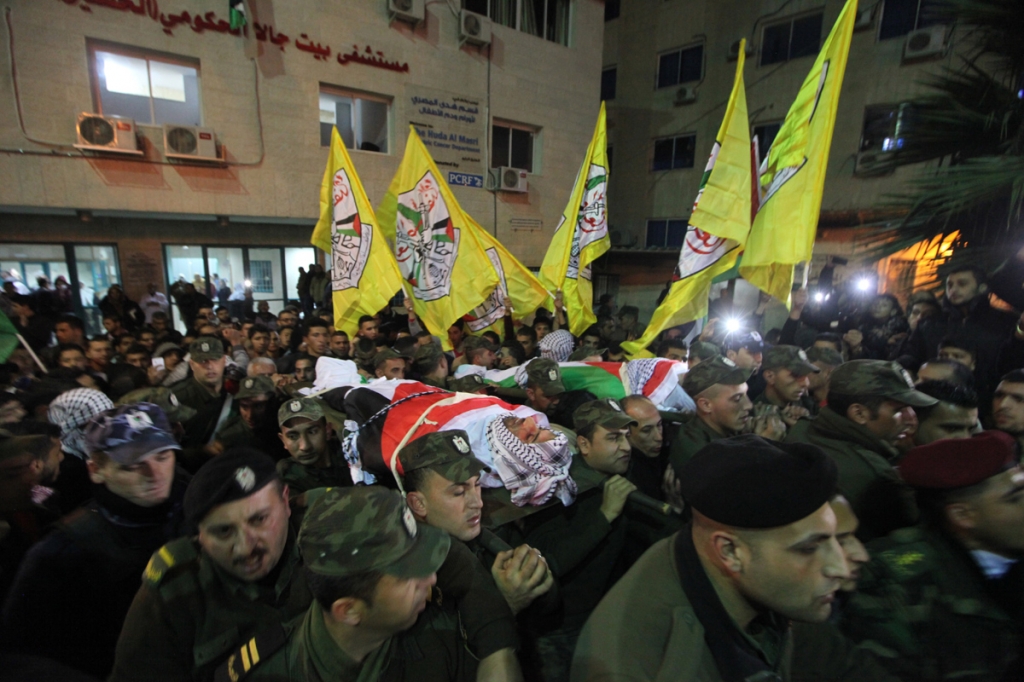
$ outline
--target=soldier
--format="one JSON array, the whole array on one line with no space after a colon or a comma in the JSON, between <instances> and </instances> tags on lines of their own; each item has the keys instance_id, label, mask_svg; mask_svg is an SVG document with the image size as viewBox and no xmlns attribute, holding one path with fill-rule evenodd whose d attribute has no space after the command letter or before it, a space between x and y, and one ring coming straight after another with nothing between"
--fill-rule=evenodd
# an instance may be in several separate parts
<instances>
[{"instance_id":1,"label":"soldier","mask_svg":"<svg viewBox=\"0 0 1024 682\"><path fill-rule=\"evenodd\" d=\"M908 438L916 406L926 407L938 403L936 399L915 390L907 372L897 363L878 360L856 360L845 363L834 371L830 381L829 402L816 419L800 421L786 436L786 442L802 442L817 445L836 461L839 471L839 489L850 502L861 523L858 536L865 542L916 522L917 512L911 492L901 481L892 464L898 455L897 444Z\"/></svg>"},{"instance_id":2,"label":"soldier","mask_svg":"<svg viewBox=\"0 0 1024 682\"><path fill-rule=\"evenodd\" d=\"M224 372L226 360L223 344L219 339L209 336L201 336L189 345L189 364L192 370L192 377L176 384L171 387L180 402L198 411L210 403L223 401L224 394Z\"/></svg>"},{"instance_id":3,"label":"soldier","mask_svg":"<svg viewBox=\"0 0 1024 682\"><path fill-rule=\"evenodd\" d=\"M690 344L687 357L688 365L691 370L701 363L721 354L719 347L712 343L704 341L696 340Z\"/></svg>"},{"instance_id":4,"label":"soldier","mask_svg":"<svg viewBox=\"0 0 1024 682\"><path fill-rule=\"evenodd\" d=\"M180 444L184 435L183 425L196 414L195 410L181 403L170 388L162 387L148 387L134 390L126 394L117 400L115 404L119 406L141 403L151 403L157 405L166 417L170 427L170 432Z\"/></svg>"},{"instance_id":5,"label":"soldier","mask_svg":"<svg viewBox=\"0 0 1024 682\"><path fill-rule=\"evenodd\" d=\"M451 382L451 390L457 392L481 394L485 395L491 393L491 388L488 384L484 382L480 375L476 374L468 374L457 379Z\"/></svg>"},{"instance_id":6,"label":"soldier","mask_svg":"<svg viewBox=\"0 0 1024 682\"><path fill-rule=\"evenodd\" d=\"M1024 370L1014 370L1001 378L995 392L992 408L993 418L995 428L1011 435L1016 439L1020 448L1024 453Z\"/></svg>"},{"instance_id":7,"label":"soldier","mask_svg":"<svg viewBox=\"0 0 1024 682\"><path fill-rule=\"evenodd\" d=\"M959 438L963 439L970 438L973 432L978 428L978 398L976 392L970 387L957 385L943 381L927 381L916 384L917 390L936 399L938 403L929 407L920 407L916 409L918 425L912 437L914 445L925 445L941 439Z\"/></svg>"},{"instance_id":8,"label":"soldier","mask_svg":"<svg viewBox=\"0 0 1024 682\"><path fill-rule=\"evenodd\" d=\"M757 372L761 366L763 357L764 343L759 333L755 331L743 331L727 334L724 339L722 345L724 356L735 363L738 367L750 370L752 374Z\"/></svg>"},{"instance_id":9,"label":"soldier","mask_svg":"<svg viewBox=\"0 0 1024 682\"><path fill-rule=\"evenodd\" d=\"M425 384L443 389L447 388L448 366L448 359L438 344L432 341L418 346L413 356L412 371L413 377Z\"/></svg>"},{"instance_id":10,"label":"soldier","mask_svg":"<svg viewBox=\"0 0 1024 682\"><path fill-rule=\"evenodd\" d=\"M482 367L486 370L490 370L494 368L497 359L496 352L500 349L484 337L469 336L464 340L463 344L465 364L476 365Z\"/></svg>"},{"instance_id":11,"label":"soldier","mask_svg":"<svg viewBox=\"0 0 1024 682\"><path fill-rule=\"evenodd\" d=\"M94 417L86 429L90 474L94 484L95 499L58 522L56 529L28 552L3 611L4 647L18 652L52 659L105 679L113 666L114 651L122 623L140 584L140 577L151 554L182 532L182 502L189 475L175 467L175 451L180 449L160 408L150 402L112 408Z\"/></svg>"},{"instance_id":12,"label":"soldier","mask_svg":"<svg viewBox=\"0 0 1024 682\"><path fill-rule=\"evenodd\" d=\"M1023 638L1020 625L1024 616L1020 557L1024 554L1024 473L1019 466L1016 442L1004 433L988 430L969 439L943 440L912 449L900 463L900 474L916 491L924 520L921 526L900 530L869 545L872 558L844 615L842 627L854 640L864 642L880 655L885 666L904 679L925 680L975 679L982 680L1020 680L1024 671L1021 657Z\"/></svg>"},{"instance_id":13,"label":"soldier","mask_svg":"<svg viewBox=\"0 0 1024 682\"><path fill-rule=\"evenodd\" d=\"M234 399L238 406L238 414L229 418L218 430L215 436L215 444L219 446L220 452L235 447L245 446L261 448L265 446L267 437L272 437L274 431L271 419L277 406L275 385L268 376L245 377ZM266 425L270 422L270 428Z\"/></svg>"},{"instance_id":14,"label":"soldier","mask_svg":"<svg viewBox=\"0 0 1024 682\"><path fill-rule=\"evenodd\" d=\"M829 616L836 593L850 574L836 538L836 518L828 503L836 485L836 467L820 449L801 444L781 445L750 434L717 441L694 455L680 473L683 495L693 510L693 524L653 546L606 595L587 622L577 645L571 680L646 680L701 681L770 679L787 680L789 672L790 636L789 619L823 623Z\"/></svg>"},{"instance_id":15,"label":"soldier","mask_svg":"<svg viewBox=\"0 0 1024 682\"><path fill-rule=\"evenodd\" d=\"M300 680L314 682L372 680L460 681L476 679L476 662L467 655L457 616L432 593L439 570L449 550L450 538L437 528L417 524L398 494L381 488L364 487L347 489L329 489L310 506L297 542L307 560L305 571L314 600L307 611L285 625L265 631L245 643L225 664L223 679Z\"/></svg>"},{"instance_id":16,"label":"soldier","mask_svg":"<svg viewBox=\"0 0 1024 682\"><path fill-rule=\"evenodd\" d=\"M674 486L674 474L669 474L667 453L664 449L663 430L663 419L653 402L641 395L631 395L621 400L621 406L626 414L637 422L629 427L628 440L631 447L630 467L627 477L636 484L641 492L660 500L664 494L662 489L667 475L672 477Z\"/></svg>"},{"instance_id":17,"label":"soldier","mask_svg":"<svg viewBox=\"0 0 1024 682\"><path fill-rule=\"evenodd\" d=\"M277 462L277 472L283 482L287 484L295 495L320 487L352 485L350 470L337 442L332 439L332 430L319 401L313 398L295 398L283 403L278 411L279 438L290 457Z\"/></svg>"},{"instance_id":18,"label":"soldier","mask_svg":"<svg viewBox=\"0 0 1024 682\"><path fill-rule=\"evenodd\" d=\"M809 375L808 393L809 399L806 404L809 408L811 416L817 416L821 408L826 405L830 379L833 370L844 362L841 354L833 348L815 346L806 351L808 360L821 371Z\"/></svg>"},{"instance_id":19,"label":"soldier","mask_svg":"<svg viewBox=\"0 0 1024 682\"><path fill-rule=\"evenodd\" d=\"M777 345L768 350L764 355L762 376L765 382L765 391L754 401L754 405L770 405L778 408L783 419L790 426L794 425L798 419L810 417L812 405L808 396L811 375L820 373L820 369L810 361L806 352L796 346L786 345Z\"/></svg>"},{"instance_id":20,"label":"soldier","mask_svg":"<svg viewBox=\"0 0 1024 682\"><path fill-rule=\"evenodd\" d=\"M547 358L536 358L526 366L527 379L525 389L527 400L527 405L538 411L546 414L551 417L566 391L561 379L561 373L557 363Z\"/></svg>"},{"instance_id":21,"label":"soldier","mask_svg":"<svg viewBox=\"0 0 1024 682\"><path fill-rule=\"evenodd\" d=\"M375 355L373 362L375 374L376 378L395 379L405 379L405 374L406 364L405 360L406 356L390 348L386 348Z\"/></svg>"}]
</instances>

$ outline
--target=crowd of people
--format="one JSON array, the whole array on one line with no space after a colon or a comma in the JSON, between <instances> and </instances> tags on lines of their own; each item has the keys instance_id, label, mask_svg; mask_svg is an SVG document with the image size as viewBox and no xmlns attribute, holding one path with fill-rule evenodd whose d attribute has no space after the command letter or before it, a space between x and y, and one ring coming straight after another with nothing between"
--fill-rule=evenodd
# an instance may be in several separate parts
<instances>
[{"instance_id":1,"label":"crowd of people","mask_svg":"<svg viewBox=\"0 0 1024 682\"><path fill-rule=\"evenodd\" d=\"M81 318L8 287L0 301L26 342L0 370L0 676L28 680L532 680L558 682L662 680L1021 680L1024 672L1024 325L1024 264L1015 260L993 276L972 266L946 272L942 296L914 292L905 311L894 296L845 296L822 277L814 288L794 290L791 312L780 329L762 329L767 298L743 312L726 295L712 303L708 324L665 329L644 358L627 358L621 344L644 335L638 308L600 298L596 323L577 338L569 332L561 302L516 321L510 315L477 335L460 319L442 341L425 330L406 302L337 327L319 265L301 273L298 301L274 312L243 289L239 306L185 280L133 303L116 284L101 301L104 332L90 337ZM172 303L188 329L172 328Z\"/></svg>"}]
</instances>

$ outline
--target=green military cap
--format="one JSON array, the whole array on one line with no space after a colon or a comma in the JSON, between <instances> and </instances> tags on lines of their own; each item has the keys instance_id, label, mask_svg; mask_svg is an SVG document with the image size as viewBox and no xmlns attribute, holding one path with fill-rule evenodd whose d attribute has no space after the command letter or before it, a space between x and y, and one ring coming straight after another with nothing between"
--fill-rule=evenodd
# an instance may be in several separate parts
<instances>
[{"instance_id":1,"label":"green military cap","mask_svg":"<svg viewBox=\"0 0 1024 682\"><path fill-rule=\"evenodd\" d=\"M483 388L490 388L490 385L485 382L479 374L469 374L456 379L451 384L452 390L458 392L473 393Z\"/></svg>"},{"instance_id":2,"label":"green military cap","mask_svg":"<svg viewBox=\"0 0 1024 682\"><path fill-rule=\"evenodd\" d=\"M283 426L288 421L294 418L304 418L315 421L325 417L325 413L319 401L313 398L301 397L297 397L283 403L279 409L278 414L279 426Z\"/></svg>"},{"instance_id":3,"label":"green military cap","mask_svg":"<svg viewBox=\"0 0 1024 682\"><path fill-rule=\"evenodd\" d=\"M696 357L704 361L716 356L721 355L721 351L717 345L709 342L696 340L692 342L689 347L689 356Z\"/></svg>"},{"instance_id":4,"label":"green military cap","mask_svg":"<svg viewBox=\"0 0 1024 682\"><path fill-rule=\"evenodd\" d=\"M146 387L131 391L117 400L115 405L119 406L146 402L155 404L161 408L171 422L185 422L192 418L196 413L195 409L181 403L170 388L162 387Z\"/></svg>"},{"instance_id":5,"label":"green military cap","mask_svg":"<svg viewBox=\"0 0 1024 682\"><path fill-rule=\"evenodd\" d=\"M378 368L389 360L396 359L405 359L409 357L390 348L385 348L374 356L373 361L374 368Z\"/></svg>"},{"instance_id":6,"label":"green military cap","mask_svg":"<svg viewBox=\"0 0 1024 682\"><path fill-rule=\"evenodd\" d=\"M353 350L354 356L358 364L368 364L372 362L377 354L377 347L373 340L364 338L359 338L353 346Z\"/></svg>"},{"instance_id":7,"label":"green military cap","mask_svg":"<svg viewBox=\"0 0 1024 682\"><path fill-rule=\"evenodd\" d=\"M464 430L447 430L434 432L420 437L407 443L399 453L399 462L403 475L414 470L428 468L456 484L464 483L487 468L485 464L473 456L468 435Z\"/></svg>"},{"instance_id":8,"label":"green military cap","mask_svg":"<svg viewBox=\"0 0 1024 682\"><path fill-rule=\"evenodd\" d=\"M298 537L298 544L305 567L316 574L340 578L377 571L403 579L423 578L435 573L444 561L450 546L450 536L439 528L417 523L400 493L375 486L360 486L328 489L311 504L306 513Z\"/></svg>"},{"instance_id":9,"label":"green military cap","mask_svg":"<svg viewBox=\"0 0 1024 682\"><path fill-rule=\"evenodd\" d=\"M598 349L591 345L587 344L582 346L571 354L568 359L570 361L582 361L594 356L602 356L607 349Z\"/></svg>"},{"instance_id":10,"label":"green military cap","mask_svg":"<svg viewBox=\"0 0 1024 682\"><path fill-rule=\"evenodd\" d=\"M897 362L877 360L854 360L843 364L833 370L830 380L830 393L850 397L879 397L893 400L916 407L925 407L935 405L938 400L914 389L914 384L908 372Z\"/></svg>"},{"instance_id":11,"label":"green military cap","mask_svg":"<svg viewBox=\"0 0 1024 682\"><path fill-rule=\"evenodd\" d=\"M498 347L489 341L486 337L480 336L467 336L463 342L463 351L466 353L482 348L497 353Z\"/></svg>"},{"instance_id":12,"label":"green military cap","mask_svg":"<svg viewBox=\"0 0 1024 682\"><path fill-rule=\"evenodd\" d=\"M223 344L220 339L209 336L204 336L196 339L189 346L189 352L191 360L198 362L202 362L219 359L225 356Z\"/></svg>"},{"instance_id":13,"label":"green military cap","mask_svg":"<svg viewBox=\"0 0 1024 682\"><path fill-rule=\"evenodd\" d=\"M717 355L701 363L687 372L682 381L683 389L691 396L696 396L716 384L731 385L743 384L750 378L752 370L739 368L733 361L721 355Z\"/></svg>"},{"instance_id":14,"label":"green military cap","mask_svg":"<svg viewBox=\"0 0 1024 682\"><path fill-rule=\"evenodd\" d=\"M837 367L844 362L842 355L833 348L818 346L813 346L806 351L808 360L812 362L818 362L833 367Z\"/></svg>"},{"instance_id":15,"label":"green military cap","mask_svg":"<svg viewBox=\"0 0 1024 682\"><path fill-rule=\"evenodd\" d=\"M577 408L573 414L574 429L578 432L588 432L595 426L601 426L608 430L617 430L638 422L623 411L617 400L608 398L590 401Z\"/></svg>"},{"instance_id":16,"label":"green military cap","mask_svg":"<svg viewBox=\"0 0 1024 682\"><path fill-rule=\"evenodd\" d=\"M443 355L443 350L438 344L433 341L427 344L421 345L415 350L413 357L413 369L421 374L425 374L433 370Z\"/></svg>"},{"instance_id":17,"label":"green military cap","mask_svg":"<svg viewBox=\"0 0 1024 682\"><path fill-rule=\"evenodd\" d=\"M248 377L242 380L238 391L234 399L241 400L256 397L270 393L274 393L276 389L272 380L266 374L253 377Z\"/></svg>"},{"instance_id":18,"label":"green military cap","mask_svg":"<svg viewBox=\"0 0 1024 682\"><path fill-rule=\"evenodd\" d=\"M817 366L811 363L805 351L797 346L789 345L777 345L765 351L761 368L765 370L785 369L798 376L804 376L811 373L817 373L821 371Z\"/></svg>"},{"instance_id":19,"label":"green military cap","mask_svg":"<svg viewBox=\"0 0 1024 682\"><path fill-rule=\"evenodd\" d=\"M538 358L531 361L526 368L528 386L532 384L542 390L545 396L552 396L564 393L565 389L558 364L553 360L546 358Z\"/></svg>"}]
</instances>

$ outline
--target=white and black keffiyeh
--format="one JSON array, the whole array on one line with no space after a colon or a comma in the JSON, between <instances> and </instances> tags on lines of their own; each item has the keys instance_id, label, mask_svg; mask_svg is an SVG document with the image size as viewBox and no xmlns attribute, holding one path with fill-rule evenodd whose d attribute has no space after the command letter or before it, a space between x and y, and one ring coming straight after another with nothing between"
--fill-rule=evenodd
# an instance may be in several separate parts
<instances>
[{"instance_id":1,"label":"white and black keffiyeh","mask_svg":"<svg viewBox=\"0 0 1024 682\"><path fill-rule=\"evenodd\" d=\"M627 365L627 377L629 384L629 394L642 394L647 382L652 378L657 367L659 359L646 358L629 361Z\"/></svg>"},{"instance_id":2,"label":"white and black keffiyeh","mask_svg":"<svg viewBox=\"0 0 1024 682\"><path fill-rule=\"evenodd\" d=\"M61 428L61 439L63 450L84 459L88 458L83 427L96 415L104 411L115 407L110 398L101 392L94 389L84 388L77 388L62 393L52 401L48 409L48 420Z\"/></svg>"},{"instance_id":3,"label":"white and black keffiyeh","mask_svg":"<svg viewBox=\"0 0 1024 682\"><path fill-rule=\"evenodd\" d=\"M538 345L541 352L541 357L548 358L557 362L566 362L573 351L574 343L574 339L571 333L567 330L560 329L550 332L541 339Z\"/></svg>"},{"instance_id":4,"label":"white and black keffiyeh","mask_svg":"<svg viewBox=\"0 0 1024 682\"><path fill-rule=\"evenodd\" d=\"M532 505L537 506L547 503L552 497L556 497L566 506L571 505L577 495L577 484L568 474L572 459L567 437L558 431L553 440L542 443L526 444L515 436L503 423L504 418L516 416L509 413L492 419L486 430L487 442L503 484L511 493L512 502L518 506Z\"/></svg>"}]
</instances>

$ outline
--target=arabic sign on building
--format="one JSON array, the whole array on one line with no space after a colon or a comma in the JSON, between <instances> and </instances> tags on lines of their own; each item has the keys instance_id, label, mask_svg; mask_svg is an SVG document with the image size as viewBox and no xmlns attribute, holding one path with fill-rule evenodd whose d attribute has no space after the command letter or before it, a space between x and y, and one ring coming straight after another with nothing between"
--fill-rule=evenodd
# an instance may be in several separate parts
<instances>
[{"instance_id":1,"label":"arabic sign on building","mask_svg":"<svg viewBox=\"0 0 1024 682\"><path fill-rule=\"evenodd\" d=\"M418 86L406 87L406 94L410 112L409 119L441 171L446 174L447 184L484 188L487 123L484 107L480 99Z\"/></svg>"}]
</instances>

